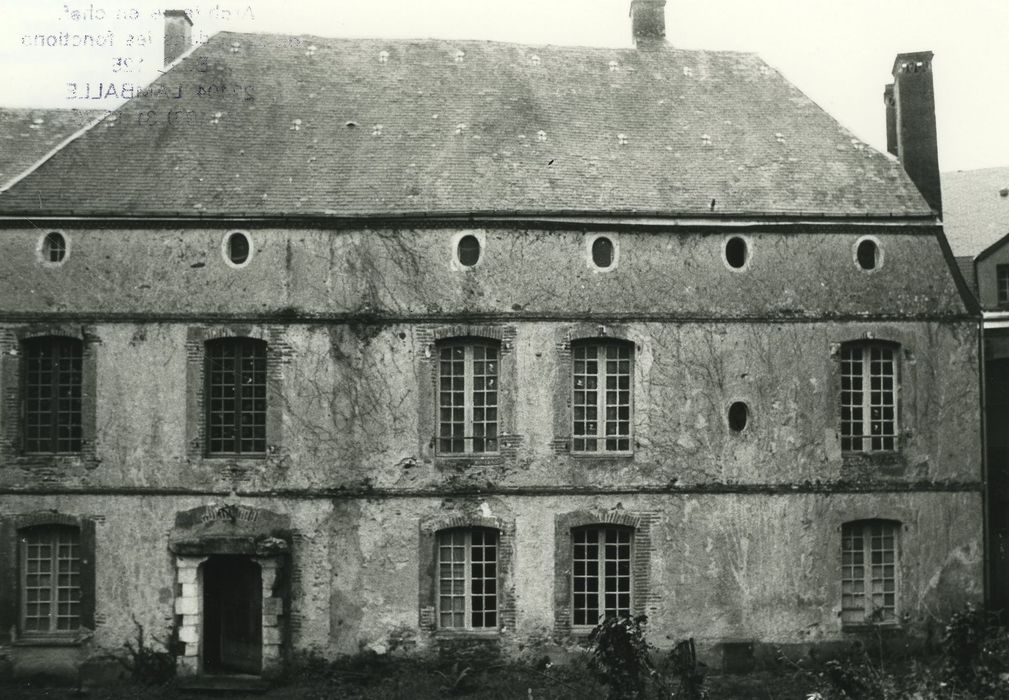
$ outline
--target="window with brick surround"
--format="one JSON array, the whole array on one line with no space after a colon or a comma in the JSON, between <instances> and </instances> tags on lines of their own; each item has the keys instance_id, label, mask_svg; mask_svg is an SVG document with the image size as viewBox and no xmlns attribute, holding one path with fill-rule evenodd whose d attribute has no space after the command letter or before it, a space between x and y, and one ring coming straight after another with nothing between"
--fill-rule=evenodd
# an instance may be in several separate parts
<instances>
[{"instance_id":1,"label":"window with brick surround","mask_svg":"<svg viewBox=\"0 0 1009 700\"><path fill-rule=\"evenodd\" d=\"M997 294L997 300L999 304L1004 304L1009 303L1009 264L1001 264L996 266Z\"/></svg>"},{"instance_id":2,"label":"window with brick surround","mask_svg":"<svg viewBox=\"0 0 1009 700\"><path fill-rule=\"evenodd\" d=\"M78 453L82 447L82 408L83 342L77 338L45 336L23 341L23 452L31 454L48 453L55 454Z\"/></svg>"},{"instance_id":3,"label":"window with brick surround","mask_svg":"<svg viewBox=\"0 0 1009 700\"><path fill-rule=\"evenodd\" d=\"M437 532L437 619L439 628L468 630L495 629L498 625L498 532L490 528L454 528Z\"/></svg>"},{"instance_id":4,"label":"window with brick surround","mask_svg":"<svg viewBox=\"0 0 1009 700\"><path fill-rule=\"evenodd\" d=\"M20 555L20 630L26 636L47 636L73 633L81 627L81 551L79 530L73 526L51 525L23 529L19 533Z\"/></svg>"},{"instance_id":5,"label":"window with brick surround","mask_svg":"<svg viewBox=\"0 0 1009 700\"><path fill-rule=\"evenodd\" d=\"M899 563L898 541L899 523L891 521L867 520L847 523L842 526L842 602L841 617L843 625L852 625L878 623L894 623L898 621Z\"/></svg>"},{"instance_id":6,"label":"window with brick surround","mask_svg":"<svg viewBox=\"0 0 1009 700\"><path fill-rule=\"evenodd\" d=\"M438 452L442 454L477 454L498 452L499 348L495 343L466 340L439 344L438 395Z\"/></svg>"},{"instance_id":7,"label":"window with brick surround","mask_svg":"<svg viewBox=\"0 0 1009 700\"><path fill-rule=\"evenodd\" d=\"M572 531L572 625L577 627L594 626L603 619L615 616L627 616L631 614L631 592L633 588L632 562L633 528L620 526L576 527Z\"/></svg>"},{"instance_id":8,"label":"window with brick surround","mask_svg":"<svg viewBox=\"0 0 1009 700\"><path fill-rule=\"evenodd\" d=\"M632 377L633 344L624 341L608 340L591 340L572 343L573 377L572 416L572 451L579 453L617 452L626 453L631 451Z\"/></svg>"},{"instance_id":9,"label":"window with brick surround","mask_svg":"<svg viewBox=\"0 0 1009 700\"><path fill-rule=\"evenodd\" d=\"M95 627L95 565L96 535L95 520L47 510L24 514L0 514L0 561L6 564L0 566L0 644L15 642L47 644L55 638L61 643L77 641Z\"/></svg>"},{"instance_id":10,"label":"window with brick surround","mask_svg":"<svg viewBox=\"0 0 1009 700\"><path fill-rule=\"evenodd\" d=\"M899 347L891 343L869 342L845 343L841 349L841 452L856 453L885 452L898 449L898 371Z\"/></svg>"},{"instance_id":11,"label":"window with brick surround","mask_svg":"<svg viewBox=\"0 0 1009 700\"><path fill-rule=\"evenodd\" d=\"M207 424L206 429L207 455L263 455L266 451L267 391L267 345L265 341L249 338L222 338L206 343L205 396Z\"/></svg>"}]
</instances>

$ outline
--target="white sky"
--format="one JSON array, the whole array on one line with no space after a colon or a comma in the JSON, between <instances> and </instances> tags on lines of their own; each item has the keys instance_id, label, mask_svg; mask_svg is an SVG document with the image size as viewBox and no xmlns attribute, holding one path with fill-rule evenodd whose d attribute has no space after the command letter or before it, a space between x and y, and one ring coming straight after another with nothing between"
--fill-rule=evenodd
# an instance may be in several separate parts
<instances>
[{"instance_id":1,"label":"white sky","mask_svg":"<svg viewBox=\"0 0 1009 700\"><path fill-rule=\"evenodd\" d=\"M882 90L897 52L933 50L940 165L943 171L1009 165L1009 0L666 0L667 39L676 47L755 51L863 140L885 150ZM166 5L164 0L90 0L66 3L49 0L0 0L0 105L12 107L48 107L115 108L117 100L68 100L67 83L150 82L161 68L163 9L189 9L194 19L194 36L198 41L219 30L346 36L490 39L522 43L630 47L629 0L184 0ZM61 32L112 36L113 47L34 46L34 35L57 35ZM152 38L152 47L125 46L130 34ZM127 57L128 73L116 61Z\"/></svg>"}]
</instances>

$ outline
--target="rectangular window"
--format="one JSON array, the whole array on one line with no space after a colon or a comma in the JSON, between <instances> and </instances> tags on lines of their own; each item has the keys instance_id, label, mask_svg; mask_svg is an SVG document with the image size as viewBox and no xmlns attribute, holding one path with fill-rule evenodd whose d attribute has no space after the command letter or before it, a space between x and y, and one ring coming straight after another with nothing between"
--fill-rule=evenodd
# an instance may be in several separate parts
<instances>
[{"instance_id":1,"label":"rectangular window","mask_svg":"<svg viewBox=\"0 0 1009 700\"><path fill-rule=\"evenodd\" d=\"M207 343L206 393L207 411L207 454L262 454L266 452L266 436L267 344L263 341L245 338L227 338Z\"/></svg>"},{"instance_id":2,"label":"rectangular window","mask_svg":"<svg viewBox=\"0 0 1009 700\"><path fill-rule=\"evenodd\" d=\"M842 624L857 624L895 622L897 618L897 592L898 586L897 563L897 524L877 521L861 521L845 524L842 529Z\"/></svg>"},{"instance_id":3,"label":"rectangular window","mask_svg":"<svg viewBox=\"0 0 1009 700\"><path fill-rule=\"evenodd\" d=\"M492 346L477 344L451 344L439 348L439 422L438 451L444 454L493 453L498 451L498 349Z\"/></svg>"},{"instance_id":4,"label":"rectangular window","mask_svg":"<svg viewBox=\"0 0 1009 700\"><path fill-rule=\"evenodd\" d=\"M573 592L573 626L594 626L604 618L630 615L632 580L631 557L633 530L626 527L591 527L572 530L573 552L573 572L572 576Z\"/></svg>"},{"instance_id":5,"label":"rectangular window","mask_svg":"<svg viewBox=\"0 0 1009 700\"><path fill-rule=\"evenodd\" d=\"M1001 264L996 266L997 290L997 299L999 304L1009 303L1009 264Z\"/></svg>"},{"instance_id":6,"label":"rectangular window","mask_svg":"<svg viewBox=\"0 0 1009 700\"><path fill-rule=\"evenodd\" d=\"M593 342L576 343L572 348L573 358L573 436L572 451L577 452L631 452L631 411L632 347L628 342Z\"/></svg>"},{"instance_id":7,"label":"rectangular window","mask_svg":"<svg viewBox=\"0 0 1009 700\"><path fill-rule=\"evenodd\" d=\"M438 611L439 627L461 629L492 629L497 627L497 556L498 534L495 530L481 528L448 530L438 533Z\"/></svg>"},{"instance_id":8,"label":"rectangular window","mask_svg":"<svg viewBox=\"0 0 1009 700\"><path fill-rule=\"evenodd\" d=\"M21 558L21 629L26 636L75 632L80 626L81 604L81 568L79 531L73 527L32 527L21 532L20 540Z\"/></svg>"},{"instance_id":9,"label":"rectangular window","mask_svg":"<svg viewBox=\"0 0 1009 700\"><path fill-rule=\"evenodd\" d=\"M891 346L876 344L845 344L841 352L841 446L843 452L867 452L892 451L897 448L896 363L896 349Z\"/></svg>"},{"instance_id":10,"label":"rectangular window","mask_svg":"<svg viewBox=\"0 0 1009 700\"><path fill-rule=\"evenodd\" d=\"M79 339L62 337L46 337L28 340L24 344L24 379L23 383L24 451L28 453L80 453L82 446L82 384L83 344Z\"/></svg>"}]
</instances>

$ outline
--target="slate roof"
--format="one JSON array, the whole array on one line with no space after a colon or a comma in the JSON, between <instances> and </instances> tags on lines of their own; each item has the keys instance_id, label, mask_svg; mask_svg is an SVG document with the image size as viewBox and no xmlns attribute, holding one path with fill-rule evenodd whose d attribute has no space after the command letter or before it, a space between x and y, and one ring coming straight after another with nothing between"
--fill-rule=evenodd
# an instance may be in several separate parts
<instances>
[{"instance_id":1,"label":"slate roof","mask_svg":"<svg viewBox=\"0 0 1009 700\"><path fill-rule=\"evenodd\" d=\"M0 107L0 188L33 165L65 139L104 113L100 111L69 109L20 109Z\"/></svg>"},{"instance_id":2,"label":"slate roof","mask_svg":"<svg viewBox=\"0 0 1009 700\"><path fill-rule=\"evenodd\" d=\"M941 178L943 202L943 219L944 229L953 252L958 256L976 256L988 247L1009 233L1009 195L1002 197L999 190L1009 187L1009 167L1001 167L942 173Z\"/></svg>"},{"instance_id":3,"label":"slate roof","mask_svg":"<svg viewBox=\"0 0 1009 700\"><path fill-rule=\"evenodd\" d=\"M957 266L970 292L977 298L978 294L976 273L974 263L974 258L970 256L958 256L954 258Z\"/></svg>"},{"instance_id":4,"label":"slate roof","mask_svg":"<svg viewBox=\"0 0 1009 700\"><path fill-rule=\"evenodd\" d=\"M364 215L478 213L549 213L706 215L715 214L806 214L836 216L928 216L929 209L897 161L863 144L756 55L730 52L529 46L475 41L334 39L221 32L157 80L147 95L136 97L0 196L0 212L39 212L74 215Z\"/></svg>"}]
</instances>

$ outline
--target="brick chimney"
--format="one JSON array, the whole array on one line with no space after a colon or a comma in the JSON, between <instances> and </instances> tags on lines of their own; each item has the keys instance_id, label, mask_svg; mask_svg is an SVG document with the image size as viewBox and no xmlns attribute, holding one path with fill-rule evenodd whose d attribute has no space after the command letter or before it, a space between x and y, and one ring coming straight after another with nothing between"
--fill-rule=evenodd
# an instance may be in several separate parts
<instances>
[{"instance_id":1,"label":"brick chimney","mask_svg":"<svg viewBox=\"0 0 1009 700\"><path fill-rule=\"evenodd\" d=\"M888 150L896 156L931 208L942 216L941 190L937 152L937 137L932 69L932 51L898 54L892 68L894 80L892 91L893 107L893 128L894 144L891 148L890 109L887 105L887 118Z\"/></svg>"},{"instance_id":2,"label":"brick chimney","mask_svg":"<svg viewBox=\"0 0 1009 700\"><path fill-rule=\"evenodd\" d=\"M632 19L632 34L636 47L664 41L665 37L665 8L666 0L632 0L630 7L630 15Z\"/></svg>"},{"instance_id":3,"label":"brick chimney","mask_svg":"<svg viewBox=\"0 0 1009 700\"><path fill-rule=\"evenodd\" d=\"M184 10L165 10L164 14L165 22L164 45L164 65L168 66L191 47L192 43L191 29L193 22Z\"/></svg>"}]
</instances>

